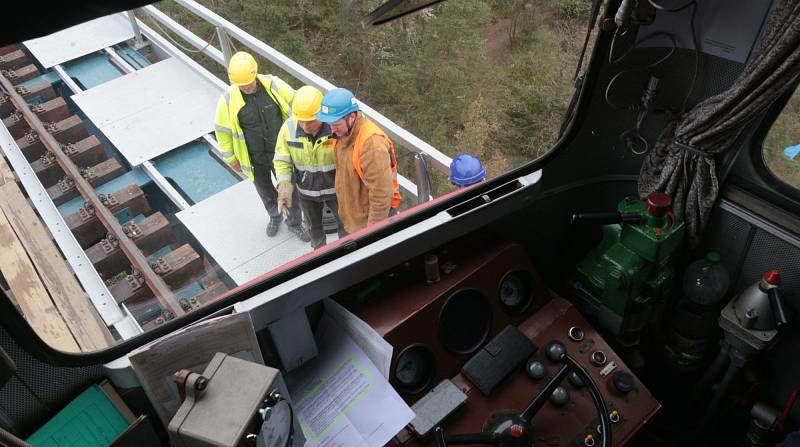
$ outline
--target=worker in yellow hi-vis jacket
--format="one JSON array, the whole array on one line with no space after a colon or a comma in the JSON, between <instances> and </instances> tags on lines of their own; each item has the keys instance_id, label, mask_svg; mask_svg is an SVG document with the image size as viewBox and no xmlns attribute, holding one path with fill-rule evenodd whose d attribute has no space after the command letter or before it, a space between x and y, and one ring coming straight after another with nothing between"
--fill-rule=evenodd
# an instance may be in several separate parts
<instances>
[{"instance_id":1,"label":"worker in yellow hi-vis jacket","mask_svg":"<svg viewBox=\"0 0 800 447\"><path fill-rule=\"evenodd\" d=\"M277 191L272 182L271 175L274 171L273 160L276 137L283 122L289 116L291 103L294 95L294 89L279 78L271 75L262 75L257 73L257 61L247 52L236 52L229 62L228 72L232 85L221 96L218 102L215 123L215 134L226 162L234 169L244 173L252 180L270 217L266 232L269 237L276 235L283 218L277 204ZM302 225L302 214L297 203L288 210L286 221L287 227L303 241L308 241L309 237Z\"/></svg>"},{"instance_id":2,"label":"worker in yellow hi-vis jacket","mask_svg":"<svg viewBox=\"0 0 800 447\"><path fill-rule=\"evenodd\" d=\"M297 90L293 101L291 117L284 123L279 132L275 149L274 163L278 185L278 208L287 208L293 205L293 192L299 192L301 208L309 226L310 242L315 249L326 244L326 236L323 227L323 210L326 205L333 213L339 227L340 236L344 234L342 225L338 221L338 208L334 183L335 177L334 140L332 136L330 125L316 119L323 96L319 90L311 86L304 86ZM291 185L294 172L295 186Z\"/></svg>"}]
</instances>

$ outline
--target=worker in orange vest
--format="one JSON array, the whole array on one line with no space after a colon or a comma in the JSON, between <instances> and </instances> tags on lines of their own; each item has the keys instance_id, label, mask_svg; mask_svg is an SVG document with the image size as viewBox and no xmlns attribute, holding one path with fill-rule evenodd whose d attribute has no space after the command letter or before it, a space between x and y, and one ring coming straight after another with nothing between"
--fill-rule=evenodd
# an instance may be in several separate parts
<instances>
[{"instance_id":1,"label":"worker in orange vest","mask_svg":"<svg viewBox=\"0 0 800 447\"><path fill-rule=\"evenodd\" d=\"M349 89L337 88L325 93L317 119L322 122L329 123L334 136L337 140L334 148L336 169L335 182L335 189L339 206L339 217L347 232L352 233L397 213L401 198L397 178L397 161L393 143L382 130L359 111L358 103Z\"/></svg>"}]
</instances>

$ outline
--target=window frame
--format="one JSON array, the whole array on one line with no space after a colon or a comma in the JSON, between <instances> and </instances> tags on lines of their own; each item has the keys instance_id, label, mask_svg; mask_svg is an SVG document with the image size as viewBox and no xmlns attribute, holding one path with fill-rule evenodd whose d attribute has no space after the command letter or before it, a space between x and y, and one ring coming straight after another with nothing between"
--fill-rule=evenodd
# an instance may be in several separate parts
<instances>
[{"instance_id":1,"label":"window frame","mask_svg":"<svg viewBox=\"0 0 800 447\"><path fill-rule=\"evenodd\" d=\"M345 254L374 243L393 233L416 224L482 195L520 177L542 170L568 147L579 131L588 114L594 90L600 80L600 75L608 49L612 40L613 32L599 27L590 56L584 65L582 79L573 93L574 108L568 107L565 113L563 131L550 150L541 156L496 177L466 189L455 191L420 205L416 205L378 227L341 243L333 243L310 256L297 259L244 285L226 292L209 304L144 333L99 351L70 353L57 350L44 342L5 295L0 296L0 323L25 351L42 361L58 366L78 367L106 363L122 357L131 351L156 339L257 295L316 268L321 267ZM491 215L495 208L504 204L502 199L498 203L490 203L482 210L482 215ZM469 217L475 218L472 212L454 217L453 222ZM602 16L608 14L608 8Z\"/></svg>"}]
</instances>

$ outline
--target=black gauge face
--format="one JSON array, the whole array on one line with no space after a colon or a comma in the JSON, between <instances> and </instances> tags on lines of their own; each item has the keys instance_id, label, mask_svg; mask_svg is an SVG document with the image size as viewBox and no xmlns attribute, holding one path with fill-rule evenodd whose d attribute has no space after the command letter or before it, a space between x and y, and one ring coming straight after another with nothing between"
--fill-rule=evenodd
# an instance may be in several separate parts
<instances>
[{"instance_id":1,"label":"black gauge face","mask_svg":"<svg viewBox=\"0 0 800 447\"><path fill-rule=\"evenodd\" d=\"M407 348L398 356L394 372L394 376L401 391L408 393L415 393L424 389L430 382L434 374L434 359L432 351L424 345L414 345Z\"/></svg>"},{"instance_id":2,"label":"black gauge face","mask_svg":"<svg viewBox=\"0 0 800 447\"><path fill-rule=\"evenodd\" d=\"M514 271L505 275L500 285L499 296L502 305L505 310L510 313L520 313L525 311L530 305L533 300L532 277L530 273L525 271Z\"/></svg>"},{"instance_id":3,"label":"black gauge face","mask_svg":"<svg viewBox=\"0 0 800 447\"><path fill-rule=\"evenodd\" d=\"M469 354L477 350L488 337L492 315L487 298L480 291L473 289L465 289L452 294L441 310L439 325L439 334L442 345L449 351L458 354Z\"/></svg>"},{"instance_id":4,"label":"black gauge face","mask_svg":"<svg viewBox=\"0 0 800 447\"><path fill-rule=\"evenodd\" d=\"M265 447L285 447L289 446L291 432L293 421L292 411L287 400L280 400L265 412L258 445Z\"/></svg>"}]
</instances>

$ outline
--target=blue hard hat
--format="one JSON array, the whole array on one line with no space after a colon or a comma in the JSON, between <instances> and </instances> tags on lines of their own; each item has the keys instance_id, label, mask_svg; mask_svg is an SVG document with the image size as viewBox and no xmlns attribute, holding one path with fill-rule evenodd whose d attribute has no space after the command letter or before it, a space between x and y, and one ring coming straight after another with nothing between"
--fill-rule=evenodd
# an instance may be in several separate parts
<instances>
[{"instance_id":1,"label":"blue hard hat","mask_svg":"<svg viewBox=\"0 0 800 447\"><path fill-rule=\"evenodd\" d=\"M450 168L450 172L449 181L454 184L460 186L468 186L481 181L486 177L486 170L478 158L468 154L460 154L451 161Z\"/></svg>"},{"instance_id":2,"label":"blue hard hat","mask_svg":"<svg viewBox=\"0 0 800 447\"><path fill-rule=\"evenodd\" d=\"M319 121L327 123L331 123L344 117L351 113L359 110L358 104L352 92L344 88L336 88L327 92L322 99L320 110L316 116Z\"/></svg>"}]
</instances>

